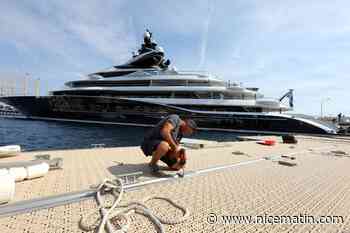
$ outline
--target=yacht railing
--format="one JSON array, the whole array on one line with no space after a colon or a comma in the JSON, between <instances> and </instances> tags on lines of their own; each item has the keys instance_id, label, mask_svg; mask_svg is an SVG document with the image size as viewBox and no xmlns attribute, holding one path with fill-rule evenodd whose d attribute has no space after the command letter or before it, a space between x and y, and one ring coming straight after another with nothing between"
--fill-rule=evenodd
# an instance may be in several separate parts
<instances>
[{"instance_id":1,"label":"yacht railing","mask_svg":"<svg viewBox=\"0 0 350 233\"><path fill-rule=\"evenodd\" d=\"M176 71L178 74L183 75L193 75L208 76L212 76L209 72L201 70L180 70L182 71L173 70Z\"/></svg>"},{"instance_id":2,"label":"yacht railing","mask_svg":"<svg viewBox=\"0 0 350 233\"><path fill-rule=\"evenodd\" d=\"M125 75L125 77L151 76L164 75L171 75L171 74L179 76L191 75L196 76L203 78L214 79L218 80L208 80L208 83L214 81L217 86L225 87L228 89L235 89L240 88L244 89L243 84L229 80L226 81L221 79L217 76L211 74L207 71L199 70L177 70L173 68L163 70L158 68L150 68L146 69L123 69L126 70L132 70L136 72ZM197 86L191 83L189 80L184 80L180 81L175 79L168 79L170 86L176 86L171 82L174 81L181 82L182 86ZM105 78L95 73L88 75L90 80L111 80L106 78ZM151 79L148 85L144 86L160 86L159 80L153 80ZM68 82L65 86L71 87L72 82ZM257 92L258 89L254 90L251 88L246 90ZM204 83L202 85L198 85L203 87ZM165 79L163 83L166 83ZM210 86L215 86L214 84Z\"/></svg>"},{"instance_id":3,"label":"yacht railing","mask_svg":"<svg viewBox=\"0 0 350 233\"><path fill-rule=\"evenodd\" d=\"M227 88L239 87L243 86L242 85L235 82L233 82L229 80L225 82Z\"/></svg>"}]
</instances>

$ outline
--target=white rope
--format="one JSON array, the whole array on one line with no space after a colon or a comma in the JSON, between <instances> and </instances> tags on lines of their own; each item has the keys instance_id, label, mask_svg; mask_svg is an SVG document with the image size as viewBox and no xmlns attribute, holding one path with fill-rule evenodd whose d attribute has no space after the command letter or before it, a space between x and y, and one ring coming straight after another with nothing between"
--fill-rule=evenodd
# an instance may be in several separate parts
<instances>
[{"instance_id":1,"label":"white rope","mask_svg":"<svg viewBox=\"0 0 350 233\"><path fill-rule=\"evenodd\" d=\"M131 213L136 213L141 214L150 219L150 220L156 227L158 233L165 233L164 229L163 224L172 225L178 224L184 222L189 216L189 211L185 208L174 202L169 198L153 196L145 198L142 202L131 202L126 205L119 205L123 195L124 191L123 183L121 179L117 179L116 181L107 180L106 178L98 187L97 190L96 197L98 204L98 209L94 210L87 215L82 217L79 224L81 228L86 231L90 231L94 230L98 233L102 233L105 228L108 233L127 233L129 226L129 220L128 215ZM183 212L182 218L169 220L170 219L165 219L156 215L146 206L146 202L151 200L162 200L166 201L170 204L179 209ZM98 227L87 223L86 221L90 216L94 215L98 210L102 218L98 224ZM106 193L113 194L114 200L112 205L108 205L104 204L105 200L101 197ZM119 229L117 229L112 225L110 221L113 218L117 218L120 220L124 220L125 224L117 223ZM117 208L123 208L118 210Z\"/></svg>"}]
</instances>

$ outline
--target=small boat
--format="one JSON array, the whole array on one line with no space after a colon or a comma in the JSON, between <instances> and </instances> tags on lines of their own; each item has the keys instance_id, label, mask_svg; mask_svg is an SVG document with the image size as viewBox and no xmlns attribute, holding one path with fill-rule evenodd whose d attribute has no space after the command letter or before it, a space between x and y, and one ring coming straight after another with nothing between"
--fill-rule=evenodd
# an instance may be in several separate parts
<instances>
[{"instance_id":1,"label":"small boat","mask_svg":"<svg viewBox=\"0 0 350 233\"><path fill-rule=\"evenodd\" d=\"M3 157L10 157L17 156L21 151L21 147L18 145L9 145L7 146L0 146L0 158Z\"/></svg>"}]
</instances>

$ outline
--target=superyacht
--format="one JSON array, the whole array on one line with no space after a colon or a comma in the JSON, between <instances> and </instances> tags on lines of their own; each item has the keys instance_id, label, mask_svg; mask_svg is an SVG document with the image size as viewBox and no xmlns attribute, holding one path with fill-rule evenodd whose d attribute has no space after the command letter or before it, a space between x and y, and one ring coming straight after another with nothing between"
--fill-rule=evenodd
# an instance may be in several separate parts
<instances>
[{"instance_id":1,"label":"superyacht","mask_svg":"<svg viewBox=\"0 0 350 233\"><path fill-rule=\"evenodd\" d=\"M166 115L175 113L184 118L193 118L201 130L219 130L246 133L273 133L336 134L335 129L319 122L304 118L290 115L284 113L293 109L293 90L289 90L281 99L267 99L255 88L246 88L237 83L227 83L215 76L202 72L178 71L171 64L170 60L165 58L165 52L152 37L152 33L147 30L144 34L143 43L140 49L134 53L131 59L124 64L90 74L83 80L77 80L66 83L64 89L53 91L47 96L27 96L5 97L0 100L13 106L30 119L72 121L92 123L115 124L143 126L149 126L153 125ZM288 100L286 105L284 100Z\"/></svg>"}]
</instances>

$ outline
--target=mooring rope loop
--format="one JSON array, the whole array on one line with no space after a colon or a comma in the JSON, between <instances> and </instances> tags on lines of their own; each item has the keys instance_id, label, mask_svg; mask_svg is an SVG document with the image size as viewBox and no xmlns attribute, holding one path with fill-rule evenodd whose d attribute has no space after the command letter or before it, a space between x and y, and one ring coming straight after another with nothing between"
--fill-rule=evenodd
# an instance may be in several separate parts
<instances>
[{"instance_id":1,"label":"mooring rope loop","mask_svg":"<svg viewBox=\"0 0 350 233\"><path fill-rule=\"evenodd\" d=\"M98 233L102 233L105 228L108 233L127 233L130 224L128 214L135 213L143 215L149 219L156 227L158 233L165 233L163 224L172 225L178 224L184 222L189 217L189 213L188 209L176 203L172 200L166 197L152 196L144 198L141 202L131 202L125 205L120 205L124 192L123 180L119 179L114 181L106 179L97 187L96 197L98 208L92 211L85 216L82 217L79 224L81 228L86 231L94 231ZM168 219L158 216L149 209L146 204L149 200L162 200L167 202L171 205L183 212L183 216L178 219ZM97 226L88 223L85 221L97 212L99 212L100 216L100 221ZM103 197L105 194L112 194L114 198L112 205L108 205ZM115 218L119 220L117 224L118 230L114 227L110 220ZM120 220L124 220L122 224Z\"/></svg>"}]
</instances>

